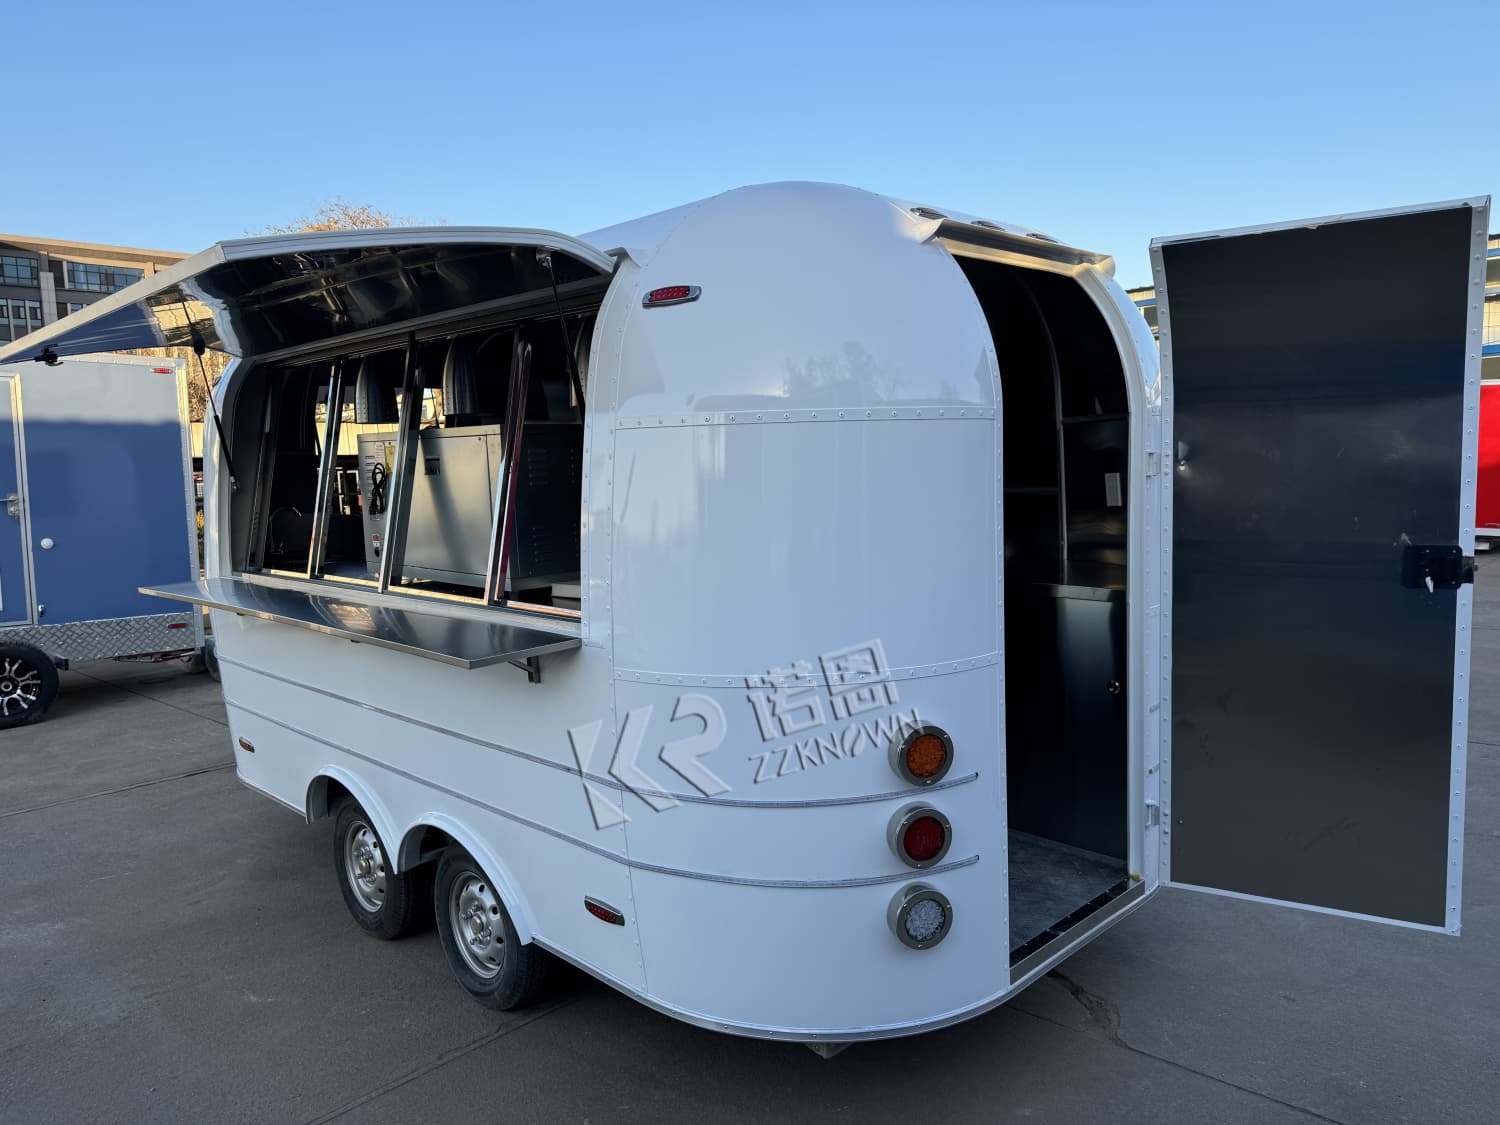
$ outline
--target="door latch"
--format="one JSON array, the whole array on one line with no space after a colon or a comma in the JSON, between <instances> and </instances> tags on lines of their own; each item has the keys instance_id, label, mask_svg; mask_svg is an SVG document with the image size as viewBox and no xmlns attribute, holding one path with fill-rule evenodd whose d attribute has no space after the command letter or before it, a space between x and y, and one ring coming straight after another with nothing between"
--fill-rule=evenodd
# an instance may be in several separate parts
<instances>
[{"instance_id":1,"label":"door latch","mask_svg":"<svg viewBox=\"0 0 1500 1125\"><path fill-rule=\"evenodd\" d=\"M21 504L19 495L15 494L10 494L5 497L6 514L12 518L19 519L21 515Z\"/></svg>"},{"instance_id":2,"label":"door latch","mask_svg":"<svg viewBox=\"0 0 1500 1125\"><path fill-rule=\"evenodd\" d=\"M1474 580L1474 557L1462 554L1462 548L1456 545L1420 545L1411 543L1403 538L1402 544L1401 573L1402 586L1409 589L1426 589L1429 593L1439 589L1456 589L1463 584L1472 584Z\"/></svg>"}]
</instances>

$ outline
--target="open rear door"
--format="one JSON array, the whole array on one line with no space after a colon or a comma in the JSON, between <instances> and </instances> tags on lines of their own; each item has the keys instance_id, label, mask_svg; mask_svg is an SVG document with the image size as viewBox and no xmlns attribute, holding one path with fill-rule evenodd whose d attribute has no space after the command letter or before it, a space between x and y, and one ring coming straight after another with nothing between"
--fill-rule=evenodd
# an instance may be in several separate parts
<instances>
[{"instance_id":1,"label":"open rear door","mask_svg":"<svg viewBox=\"0 0 1500 1125\"><path fill-rule=\"evenodd\" d=\"M563 296L612 276L615 259L567 235L541 230L479 227L433 227L308 232L222 242L0 349L0 363L37 359L51 361L69 355L200 343L239 356L276 354L324 341L349 340L399 324L415 324L460 310L497 307L530 294L551 293L554 282Z\"/></svg>"},{"instance_id":2,"label":"open rear door","mask_svg":"<svg viewBox=\"0 0 1500 1125\"><path fill-rule=\"evenodd\" d=\"M1163 786L1166 876L1176 884L1458 932L1461 879L1482 309L1488 206L1487 199L1152 241L1168 429L1177 464L1167 514L1172 666Z\"/></svg>"}]
</instances>

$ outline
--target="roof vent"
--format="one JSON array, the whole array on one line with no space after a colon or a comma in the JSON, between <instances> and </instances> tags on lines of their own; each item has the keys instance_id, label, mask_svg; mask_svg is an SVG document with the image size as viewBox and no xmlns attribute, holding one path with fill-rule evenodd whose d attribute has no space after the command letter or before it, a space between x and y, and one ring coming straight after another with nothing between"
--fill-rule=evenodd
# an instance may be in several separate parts
<instances>
[{"instance_id":1,"label":"roof vent","mask_svg":"<svg viewBox=\"0 0 1500 1125\"><path fill-rule=\"evenodd\" d=\"M911 213L920 218L932 220L944 220L948 218L946 214L928 207L917 206L910 208Z\"/></svg>"}]
</instances>

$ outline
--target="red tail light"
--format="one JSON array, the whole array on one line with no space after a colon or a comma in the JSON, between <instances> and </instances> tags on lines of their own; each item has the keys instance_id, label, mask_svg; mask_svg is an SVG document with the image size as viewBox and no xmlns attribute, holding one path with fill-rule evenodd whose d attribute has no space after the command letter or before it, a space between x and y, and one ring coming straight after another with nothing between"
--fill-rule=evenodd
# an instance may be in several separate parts
<instances>
[{"instance_id":1,"label":"red tail light","mask_svg":"<svg viewBox=\"0 0 1500 1125\"><path fill-rule=\"evenodd\" d=\"M918 868L928 867L937 863L947 854L951 841L951 824L945 815L931 806L912 804L897 810L888 827L888 842L893 852L907 865Z\"/></svg>"}]
</instances>

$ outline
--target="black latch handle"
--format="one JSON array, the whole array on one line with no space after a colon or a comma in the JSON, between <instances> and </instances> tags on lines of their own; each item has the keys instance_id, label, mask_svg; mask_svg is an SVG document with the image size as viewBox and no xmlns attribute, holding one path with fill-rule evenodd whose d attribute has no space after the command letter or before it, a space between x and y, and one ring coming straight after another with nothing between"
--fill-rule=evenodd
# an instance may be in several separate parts
<instances>
[{"instance_id":1,"label":"black latch handle","mask_svg":"<svg viewBox=\"0 0 1500 1125\"><path fill-rule=\"evenodd\" d=\"M1472 584L1474 580L1474 557L1463 555L1462 548L1456 545L1423 545L1413 544L1403 538L1402 549L1402 585L1410 589L1425 589L1431 593L1439 589L1456 589L1463 584Z\"/></svg>"}]
</instances>

